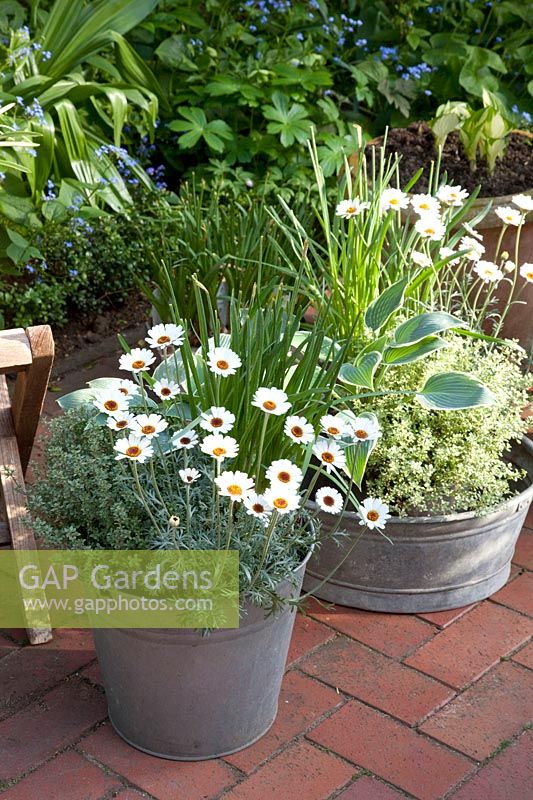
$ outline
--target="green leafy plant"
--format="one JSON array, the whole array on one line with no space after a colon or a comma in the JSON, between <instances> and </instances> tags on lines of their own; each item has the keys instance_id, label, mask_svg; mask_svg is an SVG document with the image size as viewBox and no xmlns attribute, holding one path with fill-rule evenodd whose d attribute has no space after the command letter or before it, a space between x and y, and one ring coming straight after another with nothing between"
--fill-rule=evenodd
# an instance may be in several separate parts
<instances>
[{"instance_id":1,"label":"green leafy plant","mask_svg":"<svg viewBox=\"0 0 533 800\"><path fill-rule=\"evenodd\" d=\"M521 354L509 349L488 348L484 343L451 335L446 337L445 346L423 361L401 367L385 374L381 387L386 392L393 392L365 402L360 408L370 407L380 420L382 436L373 452L366 473L366 491L377 494L391 504L398 515L437 514L471 511L482 513L499 504L514 491L521 471L502 459L512 442L519 439L528 426L519 415L527 399L526 388L529 383L520 368ZM395 392L408 387L414 388L440 371L450 369L459 369L490 385L494 398L492 405L460 412L429 411L405 396L399 399Z\"/></svg>"},{"instance_id":2,"label":"green leafy plant","mask_svg":"<svg viewBox=\"0 0 533 800\"><path fill-rule=\"evenodd\" d=\"M498 159L503 157L507 147L509 135L514 128L513 122L500 109L494 97L484 89L483 95L484 107L475 111L471 106L462 102L449 102L439 107L431 125L438 147L443 147L450 133L457 132L472 169L476 168L478 156L487 163L489 173L493 174Z\"/></svg>"}]
</instances>

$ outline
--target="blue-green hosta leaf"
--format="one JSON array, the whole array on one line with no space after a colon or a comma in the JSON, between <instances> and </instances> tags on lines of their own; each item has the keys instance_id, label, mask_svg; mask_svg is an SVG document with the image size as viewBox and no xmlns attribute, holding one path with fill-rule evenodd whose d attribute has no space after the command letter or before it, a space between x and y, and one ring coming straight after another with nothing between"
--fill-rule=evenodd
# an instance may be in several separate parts
<instances>
[{"instance_id":1,"label":"blue-green hosta leaf","mask_svg":"<svg viewBox=\"0 0 533 800\"><path fill-rule=\"evenodd\" d=\"M370 351L359 357L354 365L348 364L343 364L339 373L339 380L343 383L355 386L366 388L370 390L374 390L374 376L377 368L382 359L381 353L377 351Z\"/></svg>"},{"instance_id":2,"label":"blue-green hosta leaf","mask_svg":"<svg viewBox=\"0 0 533 800\"><path fill-rule=\"evenodd\" d=\"M362 483L369 458L378 440L373 440L361 441L345 448L346 466L343 470L358 488L361 488ZM378 424L378 419L372 412L363 412L358 416L366 418Z\"/></svg>"},{"instance_id":3,"label":"blue-green hosta leaf","mask_svg":"<svg viewBox=\"0 0 533 800\"><path fill-rule=\"evenodd\" d=\"M103 389L112 387L116 387L120 382L121 378L114 378L112 377L108 378L104 377L102 378L98 378L87 382L87 386L99 389Z\"/></svg>"},{"instance_id":4,"label":"blue-green hosta leaf","mask_svg":"<svg viewBox=\"0 0 533 800\"><path fill-rule=\"evenodd\" d=\"M466 374L455 372L448 372L431 376L426 382L424 386L415 396L425 408L436 410L455 410L471 408L486 405L491 405L496 401L492 392L480 382Z\"/></svg>"},{"instance_id":5,"label":"blue-green hosta leaf","mask_svg":"<svg viewBox=\"0 0 533 800\"><path fill-rule=\"evenodd\" d=\"M400 308L403 302L405 290L409 281L409 277L404 277L389 287L378 297L369 306L365 314L365 324L374 331L378 331L390 318L394 312Z\"/></svg>"},{"instance_id":6,"label":"blue-green hosta leaf","mask_svg":"<svg viewBox=\"0 0 533 800\"><path fill-rule=\"evenodd\" d=\"M57 400L58 404L65 410L68 410L84 406L91 406L93 400L95 395L95 389L80 389L63 396Z\"/></svg>"},{"instance_id":7,"label":"blue-green hosta leaf","mask_svg":"<svg viewBox=\"0 0 533 800\"><path fill-rule=\"evenodd\" d=\"M176 351L175 355L170 355L157 366L153 373L153 377L155 381L167 381L180 384L181 385L186 379L186 372L180 352Z\"/></svg>"},{"instance_id":8,"label":"blue-green hosta leaf","mask_svg":"<svg viewBox=\"0 0 533 800\"><path fill-rule=\"evenodd\" d=\"M331 339L327 337L324 337L321 347L319 356L321 361L325 360L340 351L341 345L335 342ZM291 345L294 349L298 349L301 353L305 352L306 344L309 339L311 334L306 331L298 331L294 336L292 340Z\"/></svg>"},{"instance_id":9,"label":"blue-green hosta leaf","mask_svg":"<svg viewBox=\"0 0 533 800\"><path fill-rule=\"evenodd\" d=\"M400 345L391 345L385 349L383 356L383 363L389 365L400 365L410 363L418 360L435 351L447 346L446 342L441 339L437 336L429 336L412 344Z\"/></svg>"},{"instance_id":10,"label":"blue-green hosta leaf","mask_svg":"<svg viewBox=\"0 0 533 800\"><path fill-rule=\"evenodd\" d=\"M428 336L443 332L450 329L457 328L468 328L469 326L461 320L446 312L440 311L421 314L406 321L397 328L394 333L394 341L398 344L410 344L421 340Z\"/></svg>"}]
</instances>

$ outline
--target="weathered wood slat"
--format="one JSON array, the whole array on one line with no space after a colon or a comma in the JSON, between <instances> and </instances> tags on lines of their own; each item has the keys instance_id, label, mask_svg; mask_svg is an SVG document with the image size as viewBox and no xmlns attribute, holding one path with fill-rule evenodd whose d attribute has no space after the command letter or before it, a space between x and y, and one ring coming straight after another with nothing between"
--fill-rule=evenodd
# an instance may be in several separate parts
<instances>
[{"instance_id":1,"label":"weathered wood slat","mask_svg":"<svg viewBox=\"0 0 533 800\"><path fill-rule=\"evenodd\" d=\"M23 473L25 474L29 461L45 398L54 356L54 342L50 327L45 325L26 328L26 335L31 349L32 361L31 366L24 372L18 374L12 402L12 414Z\"/></svg>"},{"instance_id":2,"label":"weathered wood slat","mask_svg":"<svg viewBox=\"0 0 533 800\"><path fill-rule=\"evenodd\" d=\"M14 372L18 372L27 368L32 362L32 354L30 345L24 329L20 328L10 330L0 331L0 373Z\"/></svg>"}]
</instances>

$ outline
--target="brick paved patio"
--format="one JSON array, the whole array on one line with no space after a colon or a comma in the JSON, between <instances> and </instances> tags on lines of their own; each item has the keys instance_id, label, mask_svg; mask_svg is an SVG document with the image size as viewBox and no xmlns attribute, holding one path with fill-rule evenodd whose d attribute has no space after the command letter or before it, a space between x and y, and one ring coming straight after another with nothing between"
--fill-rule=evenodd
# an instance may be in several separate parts
<instances>
[{"instance_id":1,"label":"brick paved patio","mask_svg":"<svg viewBox=\"0 0 533 800\"><path fill-rule=\"evenodd\" d=\"M488 601L456 611L412 616L398 616L311 605L308 617L298 615L277 720L270 732L254 746L227 758L209 762L181 763L164 761L139 753L121 741L106 720L105 699L89 631L58 631L51 643L34 649L27 646L22 631L0 631L0 798L7 800L131 800L214 800L221 797L230 800L397 800L401 798L471 800L527 800L533 790L533 732L528 730L533 710L533 515L531 511L518 545L510 583ZM90 378L106 372L105 367L90 371ZM84 379L78 372L75 385Z\"/></svg>"}]
</instances>

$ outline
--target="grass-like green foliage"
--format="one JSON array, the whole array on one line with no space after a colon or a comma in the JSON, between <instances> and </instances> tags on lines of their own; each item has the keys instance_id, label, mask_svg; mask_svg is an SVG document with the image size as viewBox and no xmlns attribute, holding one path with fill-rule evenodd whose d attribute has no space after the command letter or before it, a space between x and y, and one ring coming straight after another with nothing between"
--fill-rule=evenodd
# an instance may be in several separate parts
<instances>
[{"instance_id":1,"label":"grass-like green foliage","mask_svg":"<svg viewBox=\"0 0 533 800\"><path fill-rule=\"evenodd\" d=\"M43 538L47 544L74 549L142 549L149 546L149 519L135 496L131 471L117 465L109 429L95 425L88 420L90 416L83 408L77 408L50 422L47 435L43 437L43 463L34 465L35 482L28 489L28 501L32 524L37 536Z\"/></svg>"},{"instance_id":2,"label":"grass-like green foliage","mask_svg":"<svg viewBox=\"0 0 533 800\"><path fill-rule=\"evenodd\" d=\"M495 405L458 411L442 411L426 410L412 398L393 395L372 398L371 407L379 420L383 433L372 455L366 473L367 491L389 503L393 514L401 515L436 514L469 511L483 512L497 505L514 492L513 483L520 475L520 471L501 459L513 440L519 440L526 426L519 415L527 399L525 389L528 383L519 366L520 354L513 350L488 349L483 342L451 336L447 347L425 359L387 372L380 388L384 390L414 389L431 375L451 368L467 372L489 386L496 398Z\"/></svg>"}]
</instances>

